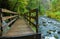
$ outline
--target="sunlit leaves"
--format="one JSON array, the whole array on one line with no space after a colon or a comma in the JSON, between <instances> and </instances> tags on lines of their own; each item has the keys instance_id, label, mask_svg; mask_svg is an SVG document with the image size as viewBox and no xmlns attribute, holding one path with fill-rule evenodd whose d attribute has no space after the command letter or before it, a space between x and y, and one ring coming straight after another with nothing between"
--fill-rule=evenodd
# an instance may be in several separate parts
<instances>
[{"instance_id":1,"label":"sunlit leaves","mask_svg":"<svg viewBox=\"0 0 60 39\"><path fill-rule=\"evenodd\" d=\"M34 9L38 7L38 0L29 0L29 5L27 6L31 9Z\"/></svg>"},{"instance_id":2,"label":"sunlit leaves","mask_svg":"<svg viewBox=\"0 0 60 39\"><path fill-rule=\"evenodd\" d=\"M27 0L19 0L17 1L21 4L18 5L20 12L24 13L26 11L26 7L28 4Z\"/></svg>"}]
</instances>

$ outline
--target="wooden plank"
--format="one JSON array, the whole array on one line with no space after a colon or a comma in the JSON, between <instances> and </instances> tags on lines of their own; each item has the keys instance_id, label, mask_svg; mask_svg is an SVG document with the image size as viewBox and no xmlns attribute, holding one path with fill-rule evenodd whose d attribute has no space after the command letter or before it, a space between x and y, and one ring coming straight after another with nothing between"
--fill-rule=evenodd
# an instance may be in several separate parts
<instances>
[{"instance_id":1,"label":"wooden plank","mask_svg":"<svg viewBox=\"0 0 60 39\"><path fill-rule=\"evenodd\" d=\"M10 16L2 17L2 21L3 19L5 22L5 20L13 18L19 16L17 15L13 15L15 16Z\"/></svg>"},{"instance_id":2,"label":"wooden plank","mask_svg":"<svg viewBox=\"0 0 60 39\"><path fill-rule=\"evenodd\" d=\"M16 19L17 18L14 19L7 24L8 26L13 23Z\"/></svg>"},{"instance_id":3,"label":"wooden plank","mask_svg":"<svg viewBox=\"0 0 60 39\"><path fill-rule=\"evenodd\" d=\"M23 19L18 19L12 26L10 30L5 34L3 34L3 36L10 37L21 36L25 36L30 34L34 34L35 32L34 33L31 29L26 23Z\"/></svg>"},{"instance_id":4,"label":"wooden plank","mask_svg":"<svg viewBox=\"0 0 60 39\"><path fill-rule=\"evenodd\" d=\"M30 35L22 36L18 36L14 37L16 36L12 37L6 37L8 36L4 37L0 37L0 39L5 39L3 38L8 39L36 39L35 36L37 35L38 39L41 39L41 34L32 34Z\"/></svg>"},{"instance_id":5,"label":"wooden plank","mask_svg":"<svg viewBox=\"0 0 60 39\"><path fill-rule=\"evenodd\" d=\"M2 12L4 12L12 14L17 14L17 13L6 9L2 9Z\"/></svg>"}]
</instances>

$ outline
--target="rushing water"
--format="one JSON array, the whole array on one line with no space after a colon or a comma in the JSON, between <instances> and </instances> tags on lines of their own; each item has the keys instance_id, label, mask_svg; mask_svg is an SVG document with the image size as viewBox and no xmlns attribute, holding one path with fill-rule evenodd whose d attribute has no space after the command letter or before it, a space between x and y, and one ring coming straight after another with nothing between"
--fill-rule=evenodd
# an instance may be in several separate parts
<instances>
[{"instance_id":1,"label":"rushing water","mask_svg":"<svg viewBox=\"0 0 60 39\"><path fill-rule=\"evenodd\" d=\"M39 19L39 31L42 35L43 39L60 39L60 22L57 21L53 19L49 18L45 16L41 16L37 19Z\"/></svg>"}]
</instances>

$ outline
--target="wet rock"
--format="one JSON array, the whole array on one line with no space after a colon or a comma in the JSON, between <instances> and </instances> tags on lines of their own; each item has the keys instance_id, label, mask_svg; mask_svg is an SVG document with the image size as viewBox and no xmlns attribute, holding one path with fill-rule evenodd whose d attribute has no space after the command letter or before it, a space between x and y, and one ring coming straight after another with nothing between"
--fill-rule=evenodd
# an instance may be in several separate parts
<instances>
[{"instance_id":1,"label":"wet rock","mask_svg":"<svg viewBox=\"0 0 60 39\"><path fill-rule=\"evenodd\" d=\"M56 35L53 36L57 39L58 39L58 36Z\"/></svg>"},{"instance_id":2,"label":"wet rock","mask_svg":"<svg viewBox=\"0 0 60 39\"><path fill-rule=\"evenodd\" d=\"M60 31L58 31L58 34L60 34Z\"/></svg>"},{"instance_id":3,"label":"wet rock","mask_svg":"<svg viewBox=\"0 0 60 39\"><path fill-rule=\"evenodd\" d=\"M49 22L47 23L51 23L53 22Z\"/></svg>"},{"instance_id":4,"label":"wet rock","mask_svg":"<svg viewBox=\"0 0 60 39\"><path fill-rule=\"evenodd\" d=\"M53 30L54 33L56 30Z\"/></svg>"},{"instance_id":5,"label":"wet rock","mask_svg":"<svg viewBox=\"0 0 60 39\"><path fill-rule=\"evenodd\" d=\"M50 18L47 18L47 17L41 17L39 18L40 21L39 22L40 23L40 27L39 30L42 30L38 32L41 32L45 38L45 36L48 36L48 37L53 35L53 37L55 37L57 39L59 38L60 39L59 37L60 35L59 34L60 34L60 31L58 31L58 30L60 30L59 25L60 25L59 22L53 19ZM57 30L57 31L56 31ZM59 33L59 34L58 34ZM55 35L55 36L54 36Z\"/></svg>"},{"instance_id":6,"label":"wet rock","mask_svg":"<svg viewBox=\"0 0 60 39\"><path fill-rule=\"evenodd\" d=\"M41 23L45 23L47 22L43 22Z\"/></svg>"},{"instance_id":7,"label":"wet rock","mask_svg":"<svg viewBox=\"0 0 60 39\"><path fill-rule=\"evenodd\" d=\"M51 33L50 29L49 31L46 32L50 34L51 34Z\"/></svg>"},{"instance_id":8,"label":"wet rock","mask_svg":"<svg viewBox=\"0 0 60 39\"><path fill-rule=\"evenodd\" d=\"M43 26L46 26L46 24L43 24Z\"/></svg>"}]
</instances>

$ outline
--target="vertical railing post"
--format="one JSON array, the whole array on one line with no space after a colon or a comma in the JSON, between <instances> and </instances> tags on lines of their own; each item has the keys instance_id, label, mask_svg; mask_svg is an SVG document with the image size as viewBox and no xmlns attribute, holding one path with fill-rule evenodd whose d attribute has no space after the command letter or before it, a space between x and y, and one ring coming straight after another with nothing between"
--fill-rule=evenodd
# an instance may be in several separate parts
<instances>
[{"instance_id":1,"label":"vertical railing post","mask_svg":"<svg viewBox=\"0 0 60 39\"><path fill-rule=\"evenodd\" d=\"M0 9L0 36L2 36L2 30L3 32L2 25L2 15L1 17L2 13L2 9Z\"/></svg>"},{"instance_id":2,"label":"vertical railing post","mask_svg":"<svg viewBox=\"0 0 60 39\"><path fill-rule=\"evenodd\" d=\"M36 39L39 39L38 32L38 26L39 28L38 23L38 9L36 9Z\"/></svg>"},{"instance_id":3,"label":"vertical railing post","mask_svg":"<svg viewBox=\"0 0 60 39\"><path fill-rule=\"evenodd\" d=\"M38 9L36 9L36 33L38 33Z\"/></svg>"},{"instance_id":4,"label":"vertical railing post","mask_svg":"<svg viewBox=\"0 0 60 39\"><path fill-rule=\"evenodd\" d=\"M29 11L29 19L31 22L31 13ZM29 24L31 25L30 21Z\"/></svg>"}]
</instances>

